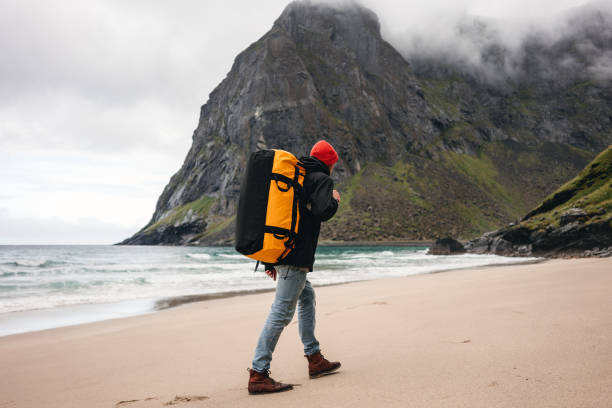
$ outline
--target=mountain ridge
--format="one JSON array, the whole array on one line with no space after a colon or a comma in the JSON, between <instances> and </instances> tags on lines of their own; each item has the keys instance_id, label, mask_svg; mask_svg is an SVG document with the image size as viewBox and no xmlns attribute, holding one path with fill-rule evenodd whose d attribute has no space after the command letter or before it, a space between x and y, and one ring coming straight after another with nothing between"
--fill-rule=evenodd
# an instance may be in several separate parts
<instances>
[{"instance_id":1,"label":"mountain ridge","mask_svg":"<svg viewBox=\"0 0 612 408\"><path fill-rule=\"evenodd\" d=\"M150 222L121 244L183 244L198 245L231 243L242 168L250 152L263 148L282 148L303 156L317 139L327 139L337 148L341 159L333 176L344 197L338 215L322 228L323 238L335 240L428 239L449 233L467 239L518 217L578 171L611 139L612 119L606 104L612 94L609 86L577 84L560 92L561 99L543 104L544 96L520 87L508 95L453 74L442 78L433 70L416 73L400 53L381 37L379 20L373 12L360 6L342 7L295 2L286 7L269 32L238 55L230 71L201 108L199 124L193 135L193 144L180 170L173 176L160 197ZM604 110L610 120L594 126L590 117ZM552 118L566 116L568 105L578 117L556 123Z\"/></svg>"}]
</instances>

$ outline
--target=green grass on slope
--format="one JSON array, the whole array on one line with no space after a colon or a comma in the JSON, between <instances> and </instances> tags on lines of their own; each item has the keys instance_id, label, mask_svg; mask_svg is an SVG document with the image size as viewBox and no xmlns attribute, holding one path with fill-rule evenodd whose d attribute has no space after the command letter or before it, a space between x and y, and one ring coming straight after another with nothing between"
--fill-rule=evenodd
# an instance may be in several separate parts
<instances>
[{"instance_id":1,"label":"green grass on slope","mask_svg":"<svg viewBox=\"0 0 612 408\"><path fill-rule=\"evenodd\" d=\"M193 213L197 214L203 218L205 218L211 206L215 199L214 197L203 195L199 199L175 208L167 215L150 226L145 229L142 233L149 233L154 231L161 226L172 225L177 222L180 222L187 214L189 210L193 210Z\"/></svg>"},{"instance_id":2,"label":"green grass on slope","mask_svg":"<svg viewBox=\"0 0 612 408\"><path fill-rule=\"evenodd\" d=\"M423 88L425 99L437 113L441 113L445 112L449 114L454 118L459 118L460 114L458 106L459 106L458 101L450 96L449 88L453 85L454 80L435 80L431 79L423 82Z\"/></svg>"},{"instance_id":3,"label":"green grass on slope","mask_svg":"<svg viewBox=\"0 0 612 408\"><path fill-rule=\"evenodd\" d=\"M236 217L234 216L230 216L226 217L222 216L212 216L206 228L202 233L198 234L191 239L190 238L190 242L196 242L203 239L210 238L214 238L215 234L219 234L231 225L235 221Z\"/></svg>"},{"instance_id":4,"label":"green grass on slope","mask_svg":"<svg viewBox=\"0 0 612 408\"><path fill-rule=\"evenodd\" d=\"M497 199L501 199L509 203L513 203L515 197L502 185L498 182L498 170L490 158L484 155L473 156L451 152L445 152L444 155L447 162L453 168L464 174L477 185Z\"/></svg>"},{"instance_id":5,"label":"green grass on slope","mask_svg":"<svg viewBox=\"0 0 612 408\"><path fill-rule=\"evenodd\" d=\"M415 156L407 157L391 166L369 161L359 172L341 183L338 187L342 194L342 199L337 215L323 225L323 236L328 239L357 240L429 239L448 234L464 238L468 238L496 227L500 216L506 222L511 216L507 213L512 206L499 197L493 179L496 173L486 158L481 161L465 155L459 155L451 165L447 160L435 162ZM487 185L494 193L487 192Z\"/></svg>"},{"instance_id":6,"label":"green grass on slope","mask_svg":"<svg viewBox=\"0 0 612 408\"><path fill-rule=\"evenodd\" d=\"M342 205L338 207L337 214L336 212L335 217L340 218L344 217L347 213L351 211L351 202L353 195L355 191L361 184L360 180L363 173L363 169L362 169L354 175L339 186L339 190L341 193L341 199Z\"/></svg>"},{"instance_id":7,"label":"green grass on slope","mask_svg":"<svg viewBox=\"0 0 612 408\"><path fill-rule=\"evenodd\" d=\"M571 208L579 208L588 213L596 213L597 215L588 219L589 223L603 220L609 218L612 212L612 146L609 146L581 171L576 177L565 184L545 199L542 204L528 214L524 219L523 225L533 228L543 228L549 225L558 225L560 216Z\"/></svg>"},{"instance_id":8,"label":"green grass on slope","mask_svg":"<svg viewBox=\"0 0 612 408\"><path fill-rule=\"evenodd\" d=\"M337 188L342 192L342 200L337 215L322 225L322 235L325 239L358 240L430 239L447 234L462 239L470 239L519 219L551 192L583 168L587 162L584 153L568 146L545 144L532 147L510 141L485 143L474 155L447 151L438 151L434 159L408 154L391 166L375 162L364 163L360 172L341 182ZM601 199L592 194L588 199Z\"/></svg>"}]
</instances>

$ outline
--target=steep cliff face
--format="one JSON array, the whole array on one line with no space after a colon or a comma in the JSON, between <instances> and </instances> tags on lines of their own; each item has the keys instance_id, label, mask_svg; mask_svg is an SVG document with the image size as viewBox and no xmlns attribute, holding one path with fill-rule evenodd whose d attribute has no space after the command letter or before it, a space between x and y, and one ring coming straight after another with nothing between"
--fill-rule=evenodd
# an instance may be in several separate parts
<instances>
[{"instance_id":1,"label":"steep cliff face","mask_svg":"<svg viewBox=\"0 0 612 408\"><path fill-rule=\"evenodd\" d=\"M318 139L326 139L334 145L341 156L334 176L344 197L338 215L322 229L327 239L424 239L446 234L469 238L518 217L582 168L595 152L612 141L611 85L592 82L563 85L557 90L536 91L526 82L508 90L486 85L448 69L444 75L421 62L417 71L381 36L377 16L361 6L337 7L297 2L289 5L267 33L238 56L228 76L210 95L208 102L201 108L199 124L193 135L193 144L180 170L173 176L160 197L150 223L122 244L189 244L230 243L243 168L250 152L263 148L281 148L303 156Z\"/></svg>"},{"instance_id":2,"label":"steep cliff face","mask_svg":"<svg viewBox=\"0 0 612 408\"><path fill-rule=\"evenodd\" d=\"M340 10L330 7L293 3L283 13L270 31L237 57L228 76L211 94L208 102L202 107L198 126L193 136L193 144L181 169L174 175L158 201L155 213L147 226L126 243L187 242L202 240L196 232L206 232L231 226L230 219L235 213L243 167L249 153L259 148L280 148L305 155L313 143L324 137L336 146L341 158L336 170L341 180L359 171L362 164L371 161L397 161L409 142L424 140L419 135L433 135L430 109L421 97L415 80L403 58L381 38L378 19L371 11L358 7ZM208 205L177 218L177 208L210 197Z\"/></svg>"}]
</instances>

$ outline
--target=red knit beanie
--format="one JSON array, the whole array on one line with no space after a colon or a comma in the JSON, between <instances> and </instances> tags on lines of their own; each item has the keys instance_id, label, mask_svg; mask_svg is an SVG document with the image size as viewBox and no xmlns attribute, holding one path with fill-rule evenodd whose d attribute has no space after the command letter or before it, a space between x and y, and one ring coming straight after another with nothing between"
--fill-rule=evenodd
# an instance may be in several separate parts
<instances>
[{"instance_id":1,"label":"red knit beanie","mask_svg":"<svg viewBox=\"0 0 612 408\"><path fill-rule=\"evenodd\" d=\"M329 167L330 166L338 161L338 154L334 149L327 141L321 140L314 145L311 150L310 155L320 160L324 163Z\"/></svg>"}]
</instances>

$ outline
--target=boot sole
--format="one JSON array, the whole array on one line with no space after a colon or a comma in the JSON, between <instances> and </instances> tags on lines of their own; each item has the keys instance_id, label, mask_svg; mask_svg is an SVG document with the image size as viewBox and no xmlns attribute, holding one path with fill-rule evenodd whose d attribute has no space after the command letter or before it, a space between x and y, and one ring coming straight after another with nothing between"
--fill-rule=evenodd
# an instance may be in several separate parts
<instances>
[{"instance_id":1,"label":"boot sole","mask_svg":"<svg viewBox=\"0 0 612 408\"><path fill-rule=\"evenodd\" d=\"M251 395L271 394L275 393L284 392L288 391L293 390L293 386L292 386L285 389L276 390L272 391L257 391L253 392L249 391L248 393Z\"/></svg>"},{"instance_id":2,"label":"boot sole","mask_svg":"<svg viewBox=\"0 0 612 408\"><path fill-rule=\"evenodd\" d=\"M340 366L337 367L331 370L309 376L310 379L314 379L318 378L332 374L337 374L337 370L342 367Z\"/></svg>"}]
</instances>

